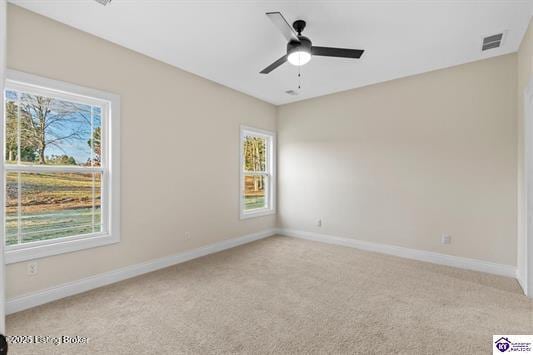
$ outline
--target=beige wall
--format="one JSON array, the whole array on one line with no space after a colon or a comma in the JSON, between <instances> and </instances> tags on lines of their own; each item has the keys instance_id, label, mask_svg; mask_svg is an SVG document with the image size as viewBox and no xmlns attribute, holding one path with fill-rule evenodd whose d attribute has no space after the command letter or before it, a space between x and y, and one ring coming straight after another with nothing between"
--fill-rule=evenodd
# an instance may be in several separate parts
<instances>
[{"instance_id":1,"label":"beige wall","mask_svg":"<svg viewBox=\"0 0 533 355\"><path fill-rule=\"evenodd\" d=\"M239 125L243 124L269 130L276 129L276 107L77 30L11 5L8 9L8 67L14 69L119 94L122 101L121 132L122 172L122 240L119 244L51 257L39 260L39 273L35 276L26 276L26 263L10 264L7 269L7 292L8 298L129 265L177 253L182 251L274 227L275 216L239 221ZM185 231L191 232L191 240L183 240Z\"/></svg>"},{"instance_id":2,"label":"beige wall","mask_svg":"<svg viewBox=\"0 0 533 355\"><path fill-rule=\"evenodd\" d=\"M281 227L389 244L512 265L516 265L517 172L516 133L516 54L503 56L283 106L278 109L279 189L279 222ZM442 245L439 238L443 232L452 235L452 245ZM315 223L318 218L324 219L320 229Z\"/></svg>"},{"instance_id":3,"label":"beige wall","mask_svg":"<svg viewBox=\"0 0 533 355\"><path fill-rule=\"evenodd\" d=\"M518 153L518 244L517 265L519 273L519 278L522 278L524 274L526 249L524 231L523 226L525 213L524 204L524 183L523 179L524 165L524 138L523 140L524 101L523 97L525 88L533 74L533 21L531 21L528 29L522 41L517 58L518 75L517 82L517 111L518 143L517 147Z\"/></svg>"}]
</instances>

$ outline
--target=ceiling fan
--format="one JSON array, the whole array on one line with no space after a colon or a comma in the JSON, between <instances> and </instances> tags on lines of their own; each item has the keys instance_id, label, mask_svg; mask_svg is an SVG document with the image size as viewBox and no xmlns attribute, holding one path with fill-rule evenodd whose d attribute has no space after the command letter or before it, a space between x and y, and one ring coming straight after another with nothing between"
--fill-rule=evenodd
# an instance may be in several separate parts
<instances>
[{"instance_id":1,"label":"ceiling fan","mask_svg":"<svg viewBox=\"0 0 533 355\"><path fill-rule=\"evenodd\" d=\"M288 41L287 46L287 53L283 56L268 66L259 73L263 74L267 74L287 61L296 66L304 65L310 61L312 56L324 56L333 57L352 58L359 59L365 50L313 46L311 40L301 34L307 23L302 20L296 20L291 27L280 12L269 12L265 13Z\"/></svg>"}]
</instances>

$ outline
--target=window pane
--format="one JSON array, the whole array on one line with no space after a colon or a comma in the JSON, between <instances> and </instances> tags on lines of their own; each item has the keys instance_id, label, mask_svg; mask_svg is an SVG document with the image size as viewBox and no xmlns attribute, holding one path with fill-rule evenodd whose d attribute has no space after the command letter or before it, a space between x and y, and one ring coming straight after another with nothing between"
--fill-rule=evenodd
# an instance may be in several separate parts
<instances>
[{"instance_id":1,"label":"window pane","mask_svg":"<svg viewBox=\"0 0 533 355\"><path fill-rule=\"evenodd\" d=\"M93 229L93 233L102 231L101 208L101 174L97 173L91 175L93 176L94 188L93 213L93 221L92 225Z\"/></svg>"},{"instance_id":2,"label":"window pane","mask_svg":"<svg viewBox=\"0 0 533 355\"><path fill-rule=\"evenodd\" d=\"M265 190L267 186L268 178L267 176L259 175L245 175L244 180L244 209L249 210L258 209L267 207L267 202L265 196Z\"/></svg>"},{"instance_id":3,"label":"window pane","mask_svg":"<svg viewBox=\"0 0 533 355\"><path fill-rule=\"evenodd\" d=\"M17 95L16 91L8 90L6 90L5 93L5 100L7 101L11 100L13 101L17 100Z\"/></svg>"},{"instance_id":4,"label":"window pane","mask_svg":"<svg viewBox=\"0 0 533 355\"><path fill-rule=\"evenodd\" d=\"M18 121L17 123L18 107L15 101L7 101L5 107L5 136L6 134L5 143L5 157L6 163L16 163L17 159L18 149L18 141L17 137L18 133Z\"/></svg>"},{"instance_id":5,"label":"window pane","mask_svg":"<svg viewBox=\"0 0 533 355\"><path fill-rule=\"evenodd\" d=\"M6 194L5 217L5 233L6 245L10 245L17 244L18 236L18 182L18 173L7 173L6 176Z\"/></svg>"},{"instance_id":6,"label":"window pane","mask_svg":"<svg viewBox=\"0 0 533 355\"><path fill-rule=\"evenodd\" d=\"M93 123L92 134L89 141L89 145L91 149L91 160L93 166L101 166L101 156L102 152L101 139L101 115L102 111L100 107L93 106Z\"/></svg>"},{"instance_id":7,"label":"window pane","mask_svg":"<svg viewBox=\"0 0 533 355\"><path fill-rule=\"evenodd\" d=\"M248 135L244 137L244 145L243 149L244 159L244 170L247 171L262 172L266 171L266 151L267 143L266 138Z\"/></svg>"},{"instance_id":8,"label":"window pane","mask_svg":"<svg viewBox=\"0 0 533 355\"><path fill-rule=\"evenodd\" d=\"M19 120L21 135L21 147L25 146L29 150L26 155L21 154L21 161L28 163L58 165L86 165L91 159L91 153L90 138L92 133L91 128L91 106L78 103L25 93L20 93L20 100L21 110Z\"/></svg>"},{"instance_id":9,"label":"window pane","mask_svg":"<svg viewBox=\"0 0 533 355\"><path fill-rule=\"evenodd\" d=\"M100 189L100 177L93 179L93 175L100 175L98 174L60 173L21 173L21 230L23 243L40 240L51 239L86 234L101 230L101 226L94 226L93 223L100 223L99 200L97 206L93 198L94 192ZM98 209L98 218L95 214Z\"/></svg>"}]
</instances>

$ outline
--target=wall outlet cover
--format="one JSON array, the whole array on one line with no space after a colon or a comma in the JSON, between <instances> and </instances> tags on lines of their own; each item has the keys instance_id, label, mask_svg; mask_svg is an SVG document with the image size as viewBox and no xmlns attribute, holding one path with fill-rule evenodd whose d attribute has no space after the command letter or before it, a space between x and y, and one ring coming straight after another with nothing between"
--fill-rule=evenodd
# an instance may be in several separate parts
<instances>
[{"instance_id":1,"label":"wall outlet cover","mask_svg":"<svg viewBox=\"0 0 533 355\"><path fill-rule=\"evenodd\" d=\"M27 274L31 276L32 275L36 275L38 272L38 267L37 262L31 262L27 264Z\"/></svg>"}]
</instances>

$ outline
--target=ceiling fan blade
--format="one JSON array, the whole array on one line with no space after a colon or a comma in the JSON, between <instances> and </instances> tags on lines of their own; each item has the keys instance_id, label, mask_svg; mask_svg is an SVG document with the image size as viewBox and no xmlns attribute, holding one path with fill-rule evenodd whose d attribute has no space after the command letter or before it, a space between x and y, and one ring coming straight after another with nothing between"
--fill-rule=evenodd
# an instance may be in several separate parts
<instances>
[{"instance_id":1,"label":"ceiling fan blade","mask_svg":"<svg viewBox=\"0 0 533 355\"><path fill-rule=\"evenodd\" d=\"M321 56L337 57L348 58L354 58L358 59L363 55L364 50L354 49L339 48L327 47L321 47L313 46L311 51L312 55Z\"/></svg>"},{"instance_id":2,"label":"ceiling fan blade","mask_svg":"<svg viewBox=\"0 0 533 355\"><path fill-rule=\"evenodd\" d=\"M295 41L299 41L297 35L295 31L289 24L280 12L268 12L266 14L273 23L280 31L287 40L288 41L294 40Z\"/></svg>"},{"instance_id":3,"label":"ceiling fan blade","mask_svg":"<svg viewBox=\"0 0 533 355\"><path fill-rule=\"evenodd\" d=\"M281 65L287 61L287 55L285 55L283 56L268 66L259 73L263 74L267 74Z\"/></svg>"}]
</instances>

